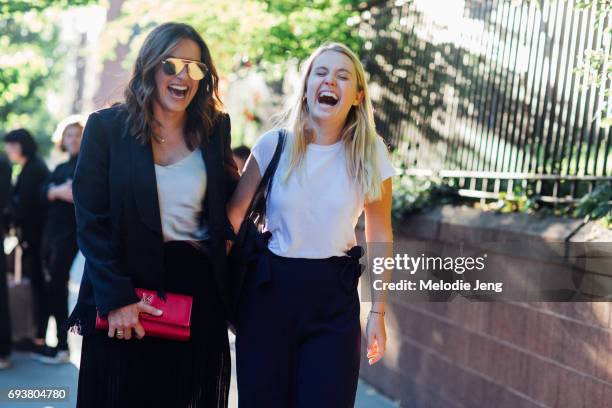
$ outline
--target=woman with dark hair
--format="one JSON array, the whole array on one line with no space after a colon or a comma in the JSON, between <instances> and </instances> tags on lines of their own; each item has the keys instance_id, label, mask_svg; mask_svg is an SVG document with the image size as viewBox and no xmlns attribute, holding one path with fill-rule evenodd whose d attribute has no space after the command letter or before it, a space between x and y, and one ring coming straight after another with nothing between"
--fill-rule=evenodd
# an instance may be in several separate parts
<instances>
[{"instance_id":1,"label":"woman with dark hair","mask_svg":"<svg viewBox=\"0 0 612 408\"><path fill-rule=\"evenodd\" d=\"M237 183L238 173L231 154L229 116L222 112L218 92L218 77L207 46L195 29L185 24L167 23L157 27L147 36L137 57L133 74L126 91L126 103L91 114L87 121L73 184L73 194L76 211L78 245L86 260L79 298L67 325L83 335L77 407L226 407L229 387L230 363L225 310L230 301L226 269L225 241L234 237L225 210L226 201ZM188 341L180 341L152 336L143 329L143 313L162 316L149 302L162 306L170 294L189 295L193 300ZM108 321L108 330L95 330L96 312ZM141 301L135 292L137 288L155 291Z\"/></svg>"},{"instance_id":2,"label":"woman with dark hair","mask_svg":"<svg viewBox=\"0 0 612 408\"><path fill-rule=\"evenodd\" d=\"M47 328L48 316L48 310L44 287L44 279L41 262L42 232L45 216L45 203L41 200L40 193L49 175L47 167L43 161L37 156L37 145L31 134L26 129L16 129L6 134L4 138L6 154L11 162L23 166L14 187L9 207L22 250L22 263L25 273L30 277L34 315L35 327L35 332L34 346L43 346Z\"/></svg>"},{"instance_id":3,"label":"woman with dark hair","mask_svg":"<svg viewBox=\"0 0 612 408\"><path fill-rule=\"evenodd\" d=\"M72 192L72 181L80 148L84 122L80 116L74 115L65 119L59 123L55 134L60 136L58 145L59 149L69 154L69 160L58 165L53 172L43 190L43 199L47 201L47 211L46 222L43 233L43 264L50 279L46 285L46 290L49 314L53 316L60 325L68 319L68 285L72 263L78 251L76 239L76 223ZM33 354L34 358L44 363L52 364L69 363L67 336L66 330L57 330L57 337L58 342L56 347L51 347L46 345L35 350Z\"/></svg>"}]
</instances>

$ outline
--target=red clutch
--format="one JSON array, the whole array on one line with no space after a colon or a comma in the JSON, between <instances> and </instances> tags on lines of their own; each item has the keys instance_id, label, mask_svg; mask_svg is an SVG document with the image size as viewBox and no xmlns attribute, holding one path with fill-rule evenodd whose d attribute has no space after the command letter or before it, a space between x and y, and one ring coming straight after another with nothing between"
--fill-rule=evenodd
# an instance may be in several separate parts
<instances>
[{"instance_id":1,"label":"red clutch","mask_svg":"<svg viewBox=\"0 0 612 408\"><path fill-rule=\"evenodd\" d=\"M167 293L165 302L158 297L156 292L151 290L136 288L135 291L142 301L164 312L161 316L155 316L144 313L140 313L139 320L147 335L174 340L187 341L190 336L190 322L192 306L192 297L187 295L175 294ZM108 330L108 320L102 317L98 314L96 318L96 329Z\"/></svg>"}]
</instances>

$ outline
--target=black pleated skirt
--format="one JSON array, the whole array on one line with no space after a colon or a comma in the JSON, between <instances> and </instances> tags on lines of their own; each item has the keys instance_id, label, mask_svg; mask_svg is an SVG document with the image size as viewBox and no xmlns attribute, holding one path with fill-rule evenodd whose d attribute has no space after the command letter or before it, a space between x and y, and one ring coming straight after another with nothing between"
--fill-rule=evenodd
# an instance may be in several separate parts
<instances>
[{"instance_id":1,"label":"black pleated skirt","mask_svg":"<svg viewBox=\"0 0 612 408\"><path fill-rule=\"evenodd\" d=\"M169 242L164 245L166 272L166 292L193 295L190 341L184 342L146 336L142 339L121 340L107 337L107 331L97 331L92 335L84 336L79 377L77 408L114 408L155 407L192 408L227 407L230 378L230 356L226 322L223 305L219 296L209 259L206 255L186 242Z\"/></svg>"}]
</instances>

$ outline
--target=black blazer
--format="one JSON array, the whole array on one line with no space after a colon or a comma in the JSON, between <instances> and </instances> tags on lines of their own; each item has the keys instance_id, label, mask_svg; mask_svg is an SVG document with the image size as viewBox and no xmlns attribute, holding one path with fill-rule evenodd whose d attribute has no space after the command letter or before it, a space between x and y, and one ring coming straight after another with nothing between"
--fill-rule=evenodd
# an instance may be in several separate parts
<instances>
[{"instance_id":1,"label":"black blazer","mask_svg":"<svg viewBox=\"0 0 612 408\"><path fill-rule=\"evenodd\" d=\"M92 323L91 306L96 306L102 315L106 315L112 310L139 301L134 291L135 287L158 289L164 276L163 265L163 240L152 150L151 145L141 145L129 130L125 105L98 111L90 115L86 125L73 183L73 194L76 212L78 245L86 260L77 306L67 323L68 327ZM230 122L228 114L222 114L207 141L201 145L207 172L207 189L203 203L202 216L206 218L211 238L210 254L219 291L226 305L231 305L230 290L226 270L225 241L234 237L226 212L226 203L233 192L239 178L230 147ZM80 327L81 332L87 332L90 327Z\"/></svg>"},{"instance_id":2,"label":"black blazer","mask_svg":"<svg viewBox=\"0 0 612 408\"><path fill-rule=\"evenodd\" d=\"M8 159L5 155L0 155L0 237L4 237L4 235L8 225L7 218L8 214L7 213L11 197L12 185L11 181L12 169ZM0 271L3 269L0 265Z\"/></svg>"},{"instance_id":3,"label":"black blazer","mask_svg":"<svg viewBox=\"0 0 612 408\"><path fill-rule=\"evenodd\" d=\"M18 177L12 193L11 202L11 214L15 225L18 229L18 234L21 242L39 242L42 237L42 231L44 223L46 210L46 201L42 200L41 192L50 174L46 165L38 156L34 156L28 159Z\"/></svg>"}]
</instances>

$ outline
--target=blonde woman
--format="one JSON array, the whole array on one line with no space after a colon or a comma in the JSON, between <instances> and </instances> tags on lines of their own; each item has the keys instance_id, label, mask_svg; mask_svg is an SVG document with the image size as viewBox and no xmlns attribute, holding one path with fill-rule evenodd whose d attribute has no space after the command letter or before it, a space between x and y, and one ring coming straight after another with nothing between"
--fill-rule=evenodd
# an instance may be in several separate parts
<instances>
[{"instance_id":1,"label":"blonde woman","mask_svg":"<svg viewBox=\"0 0 612 408\"><path fill-rule=\"evenodd\" d=\"M282 127L287 130L287 138L269 191L265 228L271 235L266 249L247 274L240 302L237 326L237 364L239 403L241 407L353 407L360 363L360 305L357 289L361 248L356 247L355 227L360 214L365 211L367 242L391 242L391 177L395 172L389 160L384 142L375 131L373 113L363 68L357 56L343 44L331 43L318 48L304 64L300 91L293 105L285 114ZM228 207L228 215L235 230L240 227L255 191L275 151L279 133L278 129L264 134L255 145L246 165L245 172ZM378 362L385 352L384 302L374 302L369 314L367 329L367 354L370 364Z\"/></svg>"}]
</instances>

